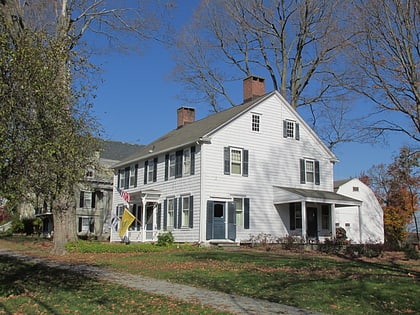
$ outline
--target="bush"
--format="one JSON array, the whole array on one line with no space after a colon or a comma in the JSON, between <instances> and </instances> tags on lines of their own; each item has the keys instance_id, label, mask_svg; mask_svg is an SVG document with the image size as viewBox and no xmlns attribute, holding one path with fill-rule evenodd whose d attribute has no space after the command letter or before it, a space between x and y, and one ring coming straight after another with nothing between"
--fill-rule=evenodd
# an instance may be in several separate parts
<instances>
[{"instance_id":1,"label":"bush","mask_svg":"<svg viewBox=\"0 0 420 315\"><path fill-rule=\"evenodd\" d=\"M162 233L158 235L158 240L156 244L158 246L168 246L173 244L174 242L174 238L171 232L165 232L167 233Z\"/></svg>"}]
</instances>

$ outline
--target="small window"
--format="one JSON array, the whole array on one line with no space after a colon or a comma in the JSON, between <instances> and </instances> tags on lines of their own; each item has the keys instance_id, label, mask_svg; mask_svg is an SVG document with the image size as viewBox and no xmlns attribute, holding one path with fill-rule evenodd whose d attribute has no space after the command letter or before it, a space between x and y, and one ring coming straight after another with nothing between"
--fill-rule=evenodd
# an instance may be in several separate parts
<instances>
[{"instance_id":1,"label":"small window","mask_svg":"<svg viewBox=\"0 0 420 315\"><path fill-rule=\"evenodd\" d=\"M350 227L350 223L345 223L345 227L349 228Z\"/></svg>"},{"instance_id":2,"label":"small window","mask_svg":"<svg viewBox=\"0 0 420 315\"><path fill-rule=\"evenodd\" d=\"M94 176L94 170L90 168L90 169L87 170L85 176L87 178L93 178Z\"/></svg>"},{"instance_id":3,"label":"small window","mask_svg":"<svg viewBox=\"0 0 420 315\"><path fill-rule=\"evenodd\" d=\"M174 177L175 175L175 166L176 158L175 153L173 153L169 155L169 177Z\"/></svg>"},{"instance_id":4,"label":"small window","mask_svg":"<svg viewBox=\"0 0 420 315\"><path fill-rule=\"evenodd\" d=\"M182 197L182 227L187 227L189 226L190 214L190 197L188 196L184 197Z\"/></svg>"},{"instance_id":5,"label":"small window","mask_svg":"<svg viewBox=\"0 0 420 315\"><path fill-rule=\"evenodd\" d=\"M152 159L148 161L148 167L147 171L148 177L147 176L148 182L153 182L154 176L154 160Z\"/></svg>"},{"instance_id":6,"label":"small window","mask_svg":"<svg viewBox=\"0 0 420 315\"><path fill-rule=\"evenodd\" d=\"M94 231L94 219L91 217L79 217L79 225L78 232L88 232L93 233Z\"/></svg>"},{"instance_id":7,"label":"small window","mask_svg":"<svg viewBox=\"0 0 420 315\"><path fill-rule=\"evenodd\" d=\"M327 230L331 229L330 228L330 210L329 206L325 205L323 205L322 208L322 229Z\"/></svg>"},{"instance_id":8,"label":"small window","mask_svg":"<svg viewBox=\"0 0 420 315\"><path fill-rule=\"evenodd\" d=\"M314 177L315 179L314 172L314 161L312 160L307 160L305 161L306 177L306 182L314 182Z\"/></svg>"},{"instance_id":9,"label":"small window","mask_svg":"<svg viewBox=\"0 0 420 315\"><path fill-rule=\"evenodd\" d=\"M168 199L167 208L167 226L169 227L173 227L174 225L174 199L172 198L173 199Z\"/></svg>"},{"instance_id":10,"label":"small window","mask_svg":"<svg viewBox=\"0 0 420 315\"><path fill-rule=\"evenodd\" d=\"M136 182L136 169L135 165L131 165L133 166L130 166L129 177L129 186L131 187L135 187L136 185L135 180Z\"/></svg>"},{"instance_id":11,"label":"small window","mask_svg":"<svg viewBox=\"0 0 420 315\"><path fill-rule=\"evenodd\" d=\"M355 186L353 186L353 192L359 192L359 187Z\"/></svg>"},{"instance_id":12,"label":"small window","mask_svg":"<svg viewBox=\"0 0 420 315\"><path fill-rule=\"evenodd\" d=\"M190 175L191 167L191 161L190 148L183 150L183 175Z\"/></svg>"},{"instance_id":13,"label":"small window","mask_svg":"<svg viewBox=\"0 0 420 315\"><path fill-rule=\"evenodd\" d=\"M123 169L121 172L120 170L119 176L120 180L119 182L119 186L120 188L124 188L125 186L125 173Z\"/></svg>"},{"instance_id":14,"label":"small window","mask_svg":"<svg viewBox=\"0 0 420 315\"><path fill-rule=\"evenodd\" d=\"M237 226L243 226L244 218L244 205L243 198L234 198L235 207L236 213L236 222Z\"/></svg>"},{"instance_id":15,"label":"small window","mask_svg":"<svg viewBox=\"0 0 420 315\"><path fill-rule=\"evenodd\" d=\"M94 208L95 206L94 198L94 194L93 192L85 191L80 191L80 208Z\"/></svg>"},{"instance_id":16,"label":"small window","mask_svg":"<svg viewBox=\"0 0 420 315\"><path fill-rule=\"evenodd\" d=\"M260 115L256 114L252 114L252 131L259 132L260 130Z\"/></svg>"},{"instance_id":17,"label":"small window","mask_svg":"<svg viewBox=\"0 0 420 315\"><path fill-rule=\"evenodd\" d=\"M241 175L242 171L242 150L240 149L236 149L232 148L231 151L231 174L236 174Z\"/></svg>"},{"instance_id":18,"label":"small window","mask_svg":"<svg viewBox=\"0 0 420 315\"><path fill-rule=\"evenodd\" d=\"M284 120L283 123L283 137L286 138L290 138L298 140L300 139L299 126L299 125L296 121L290 120Z\"/></svg>"}]
</instances>

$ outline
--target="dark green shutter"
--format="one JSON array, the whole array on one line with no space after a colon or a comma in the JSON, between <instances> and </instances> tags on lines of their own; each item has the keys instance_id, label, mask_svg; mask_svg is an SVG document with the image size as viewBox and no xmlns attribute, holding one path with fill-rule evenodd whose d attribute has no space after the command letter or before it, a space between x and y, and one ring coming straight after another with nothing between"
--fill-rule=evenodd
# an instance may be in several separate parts
<instances>
[{"instance_id":1,"label":"dark green shutter","mask_svg":"<svg viewBox=\"0 0 420 315\"><path fill-rule=\"evenodd\" d=\"M121 170L118 170L117 184L117 188L120 188L120 174Z\"/></svg>"},{"instance_id":2,"label":"dark green shutter","mask_svg":"<svg viewBox=\"0 0 420 315\"><path fill-rule=\"evenodd\" d=\"M305 177L306 179L305 172L305 161L304 159L300 159L300 180L301 184L304 184L306 182Z\"/></svg>"},{"instance_id":3,"label":"dark green shutter","mask_svg":"<svg viewBox=\"0 0 420 315\"><path fill-rule=\"evenodd\" d=\"M167 205L168 203L166 198L164 201L163 219L163 226L166 230L167 228L167 219L168 205Z\"/></svg>"},{"instance_id":4,"label":"dark green shutter","mask_svg":"<svg viewBox=\"0 0 420 315\"><path fill-rule=\"evenodd\" d=\"M315 161L315 183L316 185L320 185L320 165L319 161Z\"/></svg>"},{"instance_id":5,"label":"dark green shutter","mask_svg":"<svg viewBox=\"0 0 420 315\"><path fill-rule=\"evenodd\" d=\"M295 123L295 138L296 140L300 140L300 131L299 124L297 123Z\"/></svg>"},{"instance_id":6,"label":"dark green shutter","mask_svg":"<svg viewBox=\"0 0 420 315\"><path fill-rule=\"evenodd\" d=\"M147 179L148 165L148 161L147 159L144 163L144 184L147 184Z\"/></svg>"},{"instance_id":7,"label":"dark green shutter","mask_svg":"<svg viewBox=\"0 0 420 315\"><path fill-rule=\"evenodd\" d=\"M169 154L166 154L165 157L165 181L167 181L169 177Z\"/></svg>"},{"instance_id":8,"label":"dark green shutter","mask_svg":"<svg viewBox=\"0 0 420 315\"><path fill-rule=\"evenodd\" d=\"M183 152L184 151L180 150L176 152L175 167L175 178L179 178L182 177Z\"/></svg>"},{"instance_id":9,"label":"dark green shutter","mask_svg":"<svg viewBox=\"0 0 420 315\"><path fill-rule=\"evenodd\" d=\"M96 194L97 193L93 192L91 194L91 208L94 209L96 205Z\"/></svg>"},{"instance_id":10,"label":"dark green shutter","mask_svg":"<svg viewBox=\"0 0 420 315\"><path fill-rule=\"evenodd\" d=\"M295 220L295 205L294 203L290 203L289 205L289 209L290 225L290 230L294 230L296 229Z\"/></svg>"},{"instance_id":11,"label":"dark green shutter","mask_svg":"<svg viewBox=\"0 0 420 315\"><path fill-rule=\"evenodd\" d=\"M78 232L82 232L82 219L83 218L79 217L78 224Z\"/></svg>"},{"instance_id":12,"label":"dark green shutter","mask_svg":"<svg viewBox=\"0 0 420 315\"><path fill-rule=\"evenodd\" d=\"M242 176L248 177L248 164L249 154L248 150L243 150L243 157L242 172Z\"/></svg>"},{"instance_id":13,"label":"dark green shutter","mask_svg":"<svg viewBox=\"0 0 420 315\"><path fill-rule=\"evenodd\" d=\"M229 239L234 241L236 238L236 210L235 203L233 202L228 202L228 211L227 215L228 223L228 239Z\"/></svg>"},{"instance_id":14,"label":"dark green shutter","mask_svg":"<svg viewBox=\"0 0 420 315\"><path fill-rule=\"evenodd\" d=\"M249 198L244 198L244 229L249 229L250 227L250 202Z\"/></svg>"},{"instance_id":15,"label":"dark green shutter","mask_svg":"<svg viewBox=\"0 0 420 315\"><path fill-rule=\"evenodd\" d=\"M191 157L190 168L190 175L194 175L195 171L195 154L196 148L197 147L193 146L191 148L191 152L190 159Z\"/></svg>"},{"instance_id":16,"label":"dark green shutter","mask_svg":"<svg viewBox=\"0 0 420 315\"><path fill-rule=\"evenodd\" d=\"M189 203L190 201L189 208L189 227L192 228L193 228L193 213L194 215L193 210L193 196L190 196L190 198Z\"/></svg>"},{"instance_id":17,"label":"dark green shutter","mask_svg":"<svg viewBox=\"0 0 420 315\"><path fill-rule=\"evenodd\" d=\"M161 223L162 211L162 207L161 203L159 203L157 209L157 230L160 230L161 228Z\"/></svg>"},{"instance_id":18,"label":"dark green shutter","mask_svg":"<svg viewBox=\"0 0 420 315\"><path fill-rule=\"evenodd\" d=\"M178 201L179 201L178 214L178 228L181 228L182 226L182 214L183 210L182 205L183 198L181 196Z\"/></svg>"},{"instance_id":19,"label":"dark green shutter","mask_svg":"<svg viewBox=\"0 0 420 315\"><path fill-rule=\"evenodd\" d=\"M287 138L287 124L286 120L283 120L283 137L286 138Z\"/></svg>"},{"instance_id":20,"label":"dark green shutter","mask_svg":"<svg viewBox=\"0 0 420 315\"><path fill-rule=\"evenodd\" d=\"M158 158L156 158L158 157L154 158L154 162L153 177L153 182L156 182L157 180L157 170Z\"/></svg>"},{"instance_id":21,"label":"dark green shutter","mask_svg":"<svg viewBox=\"0 0 420 315\"><path fill-rule=\"evenodd\" d=\"M177 225L178 217L177 212L178 214L177 198L174 198L174 221L173 219L174 223L174 228L177 228L178 224Z\"/></svg>"},{"instance_id":22,"label":"dark green shutter","mask_svg":"<svg viewBox=\"0 0 420 315\"><path fill-rule=\"evenodd\" d=\"M89 232L93 233L94 231L94 218L90 217L89 220Z\"/></svg>"},{"instance_id":23,"label":"dark green shutter","mask_svg":"<svg viewBox=\"0 0 420 315\"><path fill-rule=\"evenodd\" d=\"M138 173L138 164L135 164L135 176L134 183L134 187L137 187Z\"/></svg>"},{"instance_id":24,"label":"dark green shutter","mask_svg":"<svg viewBox=\"0 0 420 315\"><path fill-rule=\"evenodd\" d=\"M230 147L225 147L224 150L224 174L226 175L230 175Z\"/></svg>"},{"instance_id":25,"label":"dark green shutter","mask_svg":"<svg viewBox=\"0 0 420 315\"><path fill-rule=\"evenodd\" d=\"M209 240L213 238L213 210L214 202L212 201L207 201L207 209L206 228L206 240Z\"/></svg>"},{"instance_id":26,"label":"dark green shutter","mask_svg":"<svg viewBox=\"0 0 420 315\"><path fill-rule=\"evenodd\" d=\"M125 173L124 184L124 189L128 189L129 187L129 181L130 167L126 167L128 168L125 168L124 173Z\"/></svg>"}]
</instances>

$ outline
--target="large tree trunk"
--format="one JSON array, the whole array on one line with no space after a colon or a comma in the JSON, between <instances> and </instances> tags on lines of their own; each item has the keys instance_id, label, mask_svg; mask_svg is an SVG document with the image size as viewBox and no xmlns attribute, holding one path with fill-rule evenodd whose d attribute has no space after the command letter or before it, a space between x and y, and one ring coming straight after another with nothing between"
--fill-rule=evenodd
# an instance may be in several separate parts
<instances>
[{"instance_id":1,"label":"large tree trunk","mask_svg":"<svg viewBox=\"0 0 420 315\"><path fill-rule=\"evenodd\" d=\"M77 240L76 225L76 210L74 205L74 201L69 197L66 198L62 197L53 210L54 231L53 238L53 244L52 253L56 255L64 255L66 252L66 246L67 242L73 241Z\"/></svg>"}]
</instances>

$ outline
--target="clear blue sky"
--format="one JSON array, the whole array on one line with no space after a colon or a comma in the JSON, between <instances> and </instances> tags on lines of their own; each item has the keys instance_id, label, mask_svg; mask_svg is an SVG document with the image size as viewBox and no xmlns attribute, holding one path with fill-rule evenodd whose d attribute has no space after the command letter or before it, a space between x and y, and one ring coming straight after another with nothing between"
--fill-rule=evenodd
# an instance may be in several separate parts
<instances>
[{"instance_id":1,"label":"clear blue sky","mask_svg":"<svg viewBox=\"0 0 420 315\"><path fill-rule=\"evenodd\" d=\"M97 97L94 101L94 112L104 130L103 139L142 144L147 144L176 127L176 110L181 106L190 104L183 104L177 97L182 91L182 87L170 79L169 75L173 68L174 64L169 52L157 44L149 44L147 50L140 54L126 54L122 55L115 53L94 58L95 63L99 63L102 69L102 78L104 82L100 84L96 92ZM390 162L393 155L397 154L400 148L404 143L404 139L396 136L389 138L389 144L379 143L375 145L349 144L341 145L334 150L340 161L334 168L335 179L343 179L351 177L356 177L362 172L377 164ZM197 3L196 0L183 7L180 13L181 20L188 19L192 10L192 3ZM196 108L196 120L209 115L209 107L201 106ZM242 98L242 84L238 82L237 94Z\"/></svg>"}]
</instances>

